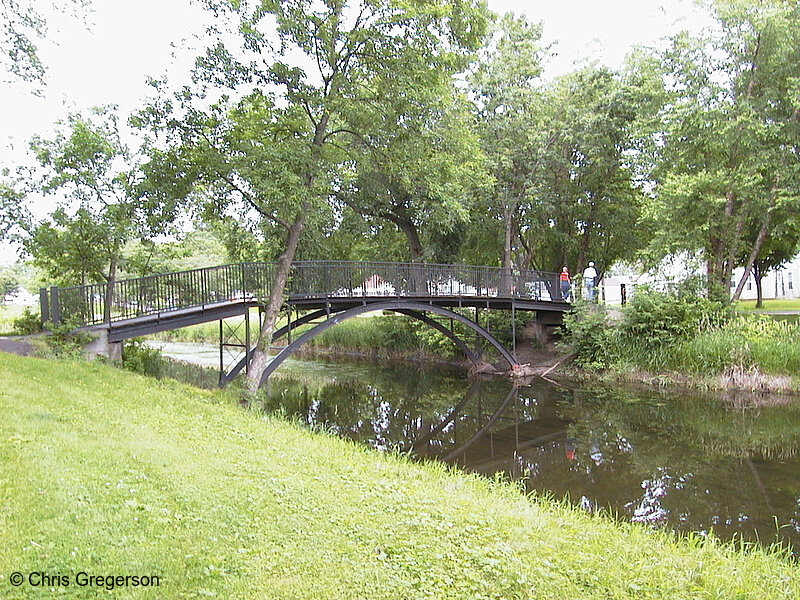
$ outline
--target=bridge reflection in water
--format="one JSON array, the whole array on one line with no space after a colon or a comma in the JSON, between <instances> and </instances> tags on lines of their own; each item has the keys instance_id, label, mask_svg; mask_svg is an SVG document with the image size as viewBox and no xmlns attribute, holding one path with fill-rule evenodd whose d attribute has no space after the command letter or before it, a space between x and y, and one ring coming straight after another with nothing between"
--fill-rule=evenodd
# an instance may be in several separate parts
<instances>
[{"instance_id":1,"label":"bridge reflection in water","mask_svg":"<svg viewBox=\"0 0 800 600\"><path fill-rule=\"evenodd\" d=\"M289 345L277 355L268 368L265 377L304 342L339 322L367 312L389 310L420 320L451 338L471 361L478 362L479 356L449 328L425 314L430 313L468 327L492 346L510 366L516 365L515 346L506 349L479 320L479 310L511 311L511 324L514 328L516 311L527 311L532 318L546 325L560 324L563 313L572 308L561 296L558 274L538 271L459 265L403 263L315 261L293 263L285 306L289 322L273 335L273 342L284 336L289 337ZM251 308L258 308L260 314L269 295L276 267L269 263L243 263L67 288L40 289L42 322L67 322L81 328L99 332L108 344L117 344L124 340L220 319L220 347L236 345L245 349L244 359L228 368L221 364L221 382L229 381L248 365L252 348L249 313ZM222 320L243 315L246 331L236 343L226 342ZM314 326L295 340L291 340L292 330L309 323ZM455 309L474 309L474 321Z\"/></svg>"}]
</instances>

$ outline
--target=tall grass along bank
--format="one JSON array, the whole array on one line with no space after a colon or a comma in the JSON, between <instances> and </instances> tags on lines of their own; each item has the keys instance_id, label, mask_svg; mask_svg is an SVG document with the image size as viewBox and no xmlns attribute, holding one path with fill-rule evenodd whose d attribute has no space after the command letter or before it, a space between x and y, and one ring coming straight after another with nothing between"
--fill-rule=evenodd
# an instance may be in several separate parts
<instances>
[{"instance_id":1,"label":"tall grass along bank","mask_svg":"<svg viewBox=\"0 0 800 600\"><path fill-rule=\"evenodd\" d=\"M615 317L602 306L584 305L564 320L568 341L578 353L577 363L581 368L596 371L604 370L613 375L649 377L656 375L704 387L733 388L782 392L800 392L800 346L796 343L800 336L800 322L775 319L767 315L738 314L698 297L684 297L658 292L646 292L639 295Z\"/></svg>"},{"instance_id":2,"label":"tall grass along bank","mask_svg":"<svg viewBox=\"0 0 800 600\"><path fill-rule=\"evenodd\" d=\"M5 355L0 358L0 507L0 598L43 598L62 592L76 598L89 598L112 585L115 598L354 598L399 599L436 598L753 598L800 598L800 571L786 557L758 549L746 551L695 538L676 542L670 535L593 516L552 501L525 497L512 485L453 472L438 464L414 464L391 454L382 454L281 420L240 409L226 396L123 372L102 364L34 359Z\"/></svg>"}]
</instances>

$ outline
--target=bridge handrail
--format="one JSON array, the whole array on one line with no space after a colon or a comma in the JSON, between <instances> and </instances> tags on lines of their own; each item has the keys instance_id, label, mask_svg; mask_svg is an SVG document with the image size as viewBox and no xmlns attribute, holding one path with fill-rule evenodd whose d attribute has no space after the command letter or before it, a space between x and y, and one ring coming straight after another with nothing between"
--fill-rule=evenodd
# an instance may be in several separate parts
<instances>
[{"instance_id":1,"label":"bridge handrail","mask_svg":"<svg viewBox=\"0 0 800 600\"><path fill-rule=\"evenodd\" d=\"M272 262L244 262L124 279L112 283L97 283L61 288L40 289L41 322L57 322L70 320L75 324L87 326L226 302L246 300L260 301L268 297L275 266ZM376 261L332 261L300 261L293 263L289 287L289 298L330 296L362 297L367 296L432 297L451 296L524 298L538 300L561 301L557 273L528 270L506 269L499 267L429 263L399 263Z\"/></svg>"}]
</instances>

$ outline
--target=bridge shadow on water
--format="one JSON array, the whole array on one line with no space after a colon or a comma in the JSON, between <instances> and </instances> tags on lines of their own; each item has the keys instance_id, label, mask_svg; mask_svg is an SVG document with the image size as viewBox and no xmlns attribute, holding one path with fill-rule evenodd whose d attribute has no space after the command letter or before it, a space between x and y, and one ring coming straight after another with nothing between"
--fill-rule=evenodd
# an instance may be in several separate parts
<instances>
[{"instance_id":1,"label":"bridge shadow on water","mask_svg":"<svg viewBox=\"0 0 800 600\"><path fill-rule=\"evenodd\" d=\"M422 460L439 460L488 477L498 473L521 482L527 490L564 498L589 510L603 510L625 519L680 531L711 532L724 539L738 538L768 544L777 541L800 550L800 429L788 423L800 423L800 406L779 406L744 412L720 401L679 396L592 393L555 386L539 380L526 387L514 387L505 380L464 382L463 373L394 365L390 367L295 361L289 370L273 377L262 408L300 420L308 426L356 440L380 451L400 451Z\"/></svg>"}]
</instances>

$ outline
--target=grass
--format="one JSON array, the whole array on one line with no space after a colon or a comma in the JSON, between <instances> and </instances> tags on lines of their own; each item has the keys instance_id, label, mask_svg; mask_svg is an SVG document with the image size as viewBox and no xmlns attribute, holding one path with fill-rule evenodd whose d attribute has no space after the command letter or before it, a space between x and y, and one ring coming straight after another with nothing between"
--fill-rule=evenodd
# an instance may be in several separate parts
<instances>
[{"instance_id":1,"label":"grass","mask_svg":"<svg viewBox=\"0 0 800 600\"><path fill-rule=\"evenodd\" d=\"M765 299L763 302L763 307L757 310L771 311L794 310L800 310L800 299ZM756 310L756 300L742 300L737 305L737 309L743 311L749 311Z\"/></svg>"},{"instance_id":2,"label":"grass","mask_svg":"<svg viewBox=\"0 0 800 600\"><path fill-rule=\"evenodd\" d=\"M588 514L554 501L526 497L511 485L451 471L438 464L414 464L401 457L377 453L336 438L308 431L295 424L241 409L223 393L197 390L172 382L159 382L97 363L35 359L4 355L0 361L0 411L0 596L14 598L50 597L49 589L9 585L11 571L59 573L70 577L71 586L58 590L76 598L94 597L97 590L75 586L75 573L160 575L160 588L122 587L113 591L116 598L410 598L714 598L800 598L800 570L785 557L757 549L746 551L693 537L676 542L670 535Z\"/></svg>"},{"instance_id":3,"label":"grass","mask_svg":"<svg viewBox=\"0 0 800 600\"><path fill-rule=\"evenodd\" d=\"M25 307L20 305L0 305L0 334L13 334L13 320L22 315Z\"/></svg>"}]
</instances>

